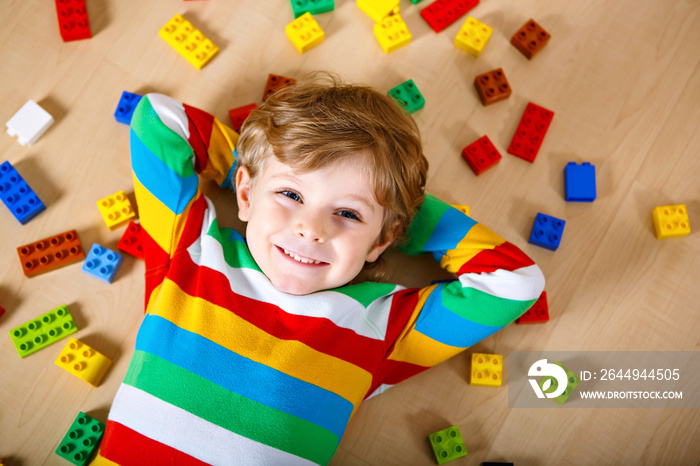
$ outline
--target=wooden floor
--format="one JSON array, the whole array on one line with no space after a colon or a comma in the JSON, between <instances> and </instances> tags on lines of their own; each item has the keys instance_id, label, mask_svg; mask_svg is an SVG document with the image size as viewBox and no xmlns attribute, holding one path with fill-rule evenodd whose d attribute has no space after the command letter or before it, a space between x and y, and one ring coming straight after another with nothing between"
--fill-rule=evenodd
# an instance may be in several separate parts
<instances>
[{"instance_id":1,"label":"wooden floor","mask_svg":"<svg viewBox=\"0 0 700 466\"><path fill-rule=\"evenodd\" d=\"M289 1L223 0L194 1L86 0L94 38L65 44L60 38L53 2L4 0L0 17L0 120L5 122L29 99L35 100L57 120L35 145L24 147L7 134L0 134L0 162L10 160L48 207L24 227L0 207L0 303L7 311L0 322L0 457L9 465L68 464L53 453L79 410L106 422L110 403L127 368L144 307L143 264L128 255L111 286L84 275L78 264L28 280L22 274L15 247L76 228L86 250L95 242L114 249L124 229L108 231L95 202L122 189L133 195L128 148L129 128L112 117L122 91L164 93L208 111L229 124L228 109L260 101L268 72L294 77L308 70L331 70L348 79L387 90L412 78L428 102L416 115L431 166L428 191L452 203L470 205L471 215L529 253L546 273L551 321L545 325L509 326L466 352L364 403L349 426L332 465L428 465L436 462L426 436L452 425L459 425L470 455L451 464L479 464L483 461L511 461L519 466L572 464L697 465L700 457L700 415L692 409L512 409L507 404L507 379L501 389L468 386L470 352L503 353L516 350L699 350L700 332L700 2L688 0L590 0L586 1L484 0L470 13L495 30L478 60L452 44L463 19L436 35L418 14L428 1L417 4L401 0L401 11L414 37L411 44L386 56L373 36L373 21L350 0L336 0L336 10L316 17L326 34L325 42L301 56L286 38L283 27L294 19ZM53 365L62 343L20 360L7 334L8 330L62 304L68 305L80 329L75 336L115 361L102 384L95 389ZM175 13L181 13L222 49L210 64L199 72L160 38L157 32ZM527 102L537 103L556 113L537 160L531 164L505 152ZM594 203L566 203L562 170L569 161L588 161L596 165L598 196ZM651 214L655 206L686 203L693 233L681 239L656 240ZM462 148L486 133L504 156L498 165L477 178L459 155ZM507 101L483 107L472 84L476 75L502 66L514 92ZM529 62L509 42L513 32L532 17L553 36L548 45ZM560 248L554 252L527 244L537 212L567 220ZM437 276L431 259L413 262L393 252L389 258L398 282L423 286ZM225 225L238 227L232 193L209 189Z\"/></svg>"}]
</instances>

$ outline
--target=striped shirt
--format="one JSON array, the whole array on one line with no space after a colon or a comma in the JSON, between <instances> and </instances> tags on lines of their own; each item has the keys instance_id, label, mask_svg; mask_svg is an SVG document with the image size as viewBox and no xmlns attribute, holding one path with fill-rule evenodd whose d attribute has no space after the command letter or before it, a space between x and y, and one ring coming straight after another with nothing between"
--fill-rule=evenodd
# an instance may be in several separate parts
<instances>
[{"instance_id":1,"label":"striped shirt","mask_svg":"<svg viewBox=\"0 0 700 466\"><path fill-rule=\"evenodd\" d=\"M236 230L219 227L214 206L202 193L200 179L213 179L221 186L231 188L238 135L209 114L162 95L150 94L142 98L131 123L131 151L135 191L145 238L146 262L146 313L136 340L135 352L111 409L102 443L94 464L192 464L299 465L328 464L337 448L349 420L364 399L453 356L511 323L534 303L545 286L541 271L524 253L466 215L429 195L409 230L410 241L402 245L403 252L414 255L430 253L443 268L457 276L457 280L411 289L392 284L367 282L301 296L288 295L275 289L253 260L244 238Z\"/></svg>"}]
</instances>

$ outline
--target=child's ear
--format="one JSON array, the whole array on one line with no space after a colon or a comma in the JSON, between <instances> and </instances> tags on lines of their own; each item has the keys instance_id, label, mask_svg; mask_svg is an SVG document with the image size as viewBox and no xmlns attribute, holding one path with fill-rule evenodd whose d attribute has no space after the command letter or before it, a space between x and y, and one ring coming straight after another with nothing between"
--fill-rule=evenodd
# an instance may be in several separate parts
<instances>
[{"instance_id":1,"label":"child's ear","mask_svg":"<svg viewBox=\"0 0 700 466\"><path fill-rule=\"evenodd\" d=\"M393 242L393 237L385 242L381 243L377 242L373 248L369 252L365 260L367 262L373 262L377 260L380 256Z\"/></svg>"},{"instance_id":2,"label":"child's ear","mask_svg":"<svg viewBox=\"0 0 700 466\"><path fill-rule=\"evenodd\" d=\"M246 166L242 166L237 169L235 183L235 188L238 206L238 216L240 220L246 222L249 220L250 210L250 199L252 184L249 172Z\"/></svg>"}]
</instances>

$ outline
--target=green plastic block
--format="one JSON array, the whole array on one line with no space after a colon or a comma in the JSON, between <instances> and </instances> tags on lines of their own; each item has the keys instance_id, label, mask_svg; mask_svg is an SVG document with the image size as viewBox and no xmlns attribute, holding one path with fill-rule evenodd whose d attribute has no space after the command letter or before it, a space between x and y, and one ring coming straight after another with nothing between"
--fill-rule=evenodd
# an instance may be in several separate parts
<instances>
[{"instance_id":1,"label":"green plastic block","mask_svg":"<svg viewBox=\"0 0 700 466\"><path fill-rule=\"evenodd\" d=\"M307 12L313 15L333 11L334 9L334 0L291 0L291 3L295 19L298 18Z\"/></svg>"},{"instance_id":2,"label":"green plastic block","mask_svg":"<svg viewBox=\"0 0 700 466\"><path fill-rule=\"evenodd\" d=\"M412 4L416 4L422 1L423 0L411 0Z\"/></svg>"},{"instance_id":3,"label":"green plastic block","mask_svg":"<svg viewBox=\"0 0 700 466\"><path fill-rule=\"evenodd\" d=\"M429 439L436 457L438 464L442 464L467 455L467 451L463 441L458 426L453 426L449 428L430 435Z\"/></svg>"},{"instance_id":4,"label":"green plastic block","mask_svg":"<svg viewBox=\"0 0 700 466\"><path fill-rule=\"evenodd\" d=\"M74 421L55 452L59 456L78 466L82 466L86 464L99 445L105 429L105 425L81 411Z\"/></svg>"},{"instance_id":5,"label":"green plastic block","mask_svg":"<svg viewBox=\"0 0 700 466\"><path fill-rule=\"evenodd\" d=\"M564 404L580 382L580 378L570 371L558 361L553 363L564 369L567 375L568 381L566 389L561 395L552 399L560 404ZM551 393L557 390L558 385L557 380L553 377L548 376L539 381L539 385L541 389L547 380L551 380L551 386L547 388L547 390L542 389L544 393Z\"/></svg>"},{"instance_id":6,"label":"green plastic block","mask_svg":"<svg viewBox=\"0 0 700 466\"><path fill-rule=\"evenodd\" d=\"M413 81L410 78L409 80L395 87L388 92L391 97L405 109L410 113L413 113L423 108L425 104L425 100Z\"/></svg>"},{"instance_id":7,"label":"green plastic block","mask_svg":"<svg viewBox=\"0 0 700 466\"><path fill-rule=\"evenodd\" d=\"M74 333L78 330L66 305L63 305L9 331L12 340L20 357L25 357L62 339Z\"/></svg>"}]
</instances>

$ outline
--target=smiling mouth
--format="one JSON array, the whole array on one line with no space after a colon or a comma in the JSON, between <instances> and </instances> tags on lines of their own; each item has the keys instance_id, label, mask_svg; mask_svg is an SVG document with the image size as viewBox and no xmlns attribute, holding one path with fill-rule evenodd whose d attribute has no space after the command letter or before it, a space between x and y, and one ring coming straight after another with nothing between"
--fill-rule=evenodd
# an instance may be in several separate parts
<instances>
[{"instance_id":1,"label":"smiling mouth","mask_svg":"<svg viewBox=\"0 0 700 466\"><path fill-rule=\"evenodd\" d=\"M293 251L288 250L284 248L277 246L280 251L292 259L298 262L303 264L316 265L323 265L328 263L321 261L302 256Z\"/></svg>"}]
</instances>

